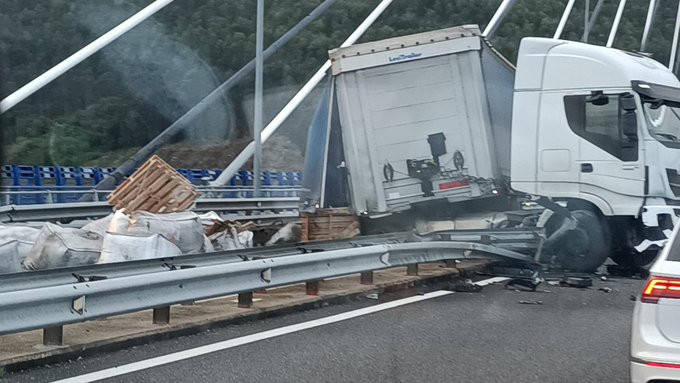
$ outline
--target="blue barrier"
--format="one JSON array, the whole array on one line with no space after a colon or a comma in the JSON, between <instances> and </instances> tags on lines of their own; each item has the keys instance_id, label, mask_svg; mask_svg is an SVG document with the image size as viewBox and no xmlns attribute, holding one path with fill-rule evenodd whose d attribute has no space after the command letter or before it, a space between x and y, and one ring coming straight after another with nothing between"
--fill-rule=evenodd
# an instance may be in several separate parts
<instances>
[{"instance_id":1,"label":"blue barrier","mask_svg":"<svg viewBox=\"0 0 680 383\"><path fill-rule=\"evenodd\" d=\"M44 166L12 165L3 165L0 170L0 185L5 186L12 186L14 191L40 191L44 190L61 191L73 191L90 189L115 170L116 168L88 167ZM52 202L76 202L83 193L58 193L51 196L52 201L47 201L45 194L36 193L16 194L11 196L11 204L36 204ZM292 187L301 186L302 176L301 172L273 172L263 171L261 175L261 183L263 187L287 186ZM176 170L195 185L205 185L210 181L215 180L221 173L222 169L187 169L181 168ZM229 181L228 186L236 187L253 185L254 176L252 172L241 170ZM230 198L243 197L253 197L252 191L244 192L232 191L223 193L222 197ZM271 197L287 197L285 192L272 191Z\"/></svg>"}]
</instances>

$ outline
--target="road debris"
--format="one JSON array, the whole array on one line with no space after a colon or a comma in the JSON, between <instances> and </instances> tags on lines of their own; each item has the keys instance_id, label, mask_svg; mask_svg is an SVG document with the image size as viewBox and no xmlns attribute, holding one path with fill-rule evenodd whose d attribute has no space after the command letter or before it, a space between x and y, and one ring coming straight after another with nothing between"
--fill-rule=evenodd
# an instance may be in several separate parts
<instances>
[{"instance_id":1,"label":"road debris","mask_svg":"<svg viewBox=\"0 0 680 383\"><path fill-rule=\"evenodd\" d=\"M505 288L515 287L515 290L520 291L520 289L518 289L514 286L519 286L524 288L525 290L536 291L537 286L543 281L540 279L516 278L512 278L505 284Z\"/></svg>"},{"instance_id":2,"label":"road debris","mask_svg":"<svg viewBox=\"0 0 680 383\"><path fill-rule=\"evenodd\" d=\"M561 284L565 286L579 288L584 288L592 286L592 278L587 276L583 276L567 275L562 279Z\"/></svg>"},{"instance_id":3,"label":"road debris","mask_svg":"<svg viewBox=\"0 0 680 383\"><path fill-rule=\"evenodd\" d=\"M594 273L596 275L601 275L603 276L608 274L608 272L607 265L603 265L600 265Z\"/></svg>"},{"instance_id":4,"label":"road debris","mask_svg":"<svg viewBox=\"0 0 680 383\"><path fill-rule=\"evenodd\" d=\"M538 300L522 300L518 301L519 304L536 305L542 305L543 303L542 301Z\"/></svg>"},{"instance_id":5,"label":"road debris","mask_svg":"<svg viewBox=\"0 0 680 383\"><path fill-rule=\"evenodd\" d=\"M597 290L602 291L606 293L609 293L613 291L613 289L609 287L601 287Z\"/></svg>"},{"instance_id":6,"label":"road debris","mask_svg":"<svg viewBox=\"0 0 680 383\"><path fill-rule=\"evenodd\" d=\"M378 300L379 299L379 295L376 293L370 293L372 294L367 294L365 297L368 299L374 300Z\"/></svg>"},{"instance_id":7,"label":"road debris","mask_svg":"<svg viewBox=\"0 0 680 383\"><path fill-rule=\"evenodd\" d=\"M475 284L471 279L467 279L460 281L458 281L451 286L450 289L456 292L479 292L483 290L483 286Z\"/></svg>"}]
</instances>

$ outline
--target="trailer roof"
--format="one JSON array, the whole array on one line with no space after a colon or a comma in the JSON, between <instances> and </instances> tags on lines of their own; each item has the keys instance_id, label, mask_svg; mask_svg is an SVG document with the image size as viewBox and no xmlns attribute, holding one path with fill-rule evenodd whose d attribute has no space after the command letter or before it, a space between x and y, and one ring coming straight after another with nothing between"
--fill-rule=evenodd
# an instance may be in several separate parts
<instances>
[{"instance_id":1,"label":"trailer roof","mask_svg":"<svg viewBox=\"0 0 680 383\"><path fill-rule=\"evenodd\" d=\"M466 25L409 35L396 37L373 42L358 44L343 48L334 49L329 51L329 56L332 62L332 71L334 75L347 71L356 70L376 66L445 54L466 50L479 50L481 33L479 27L474 24ZM440 43L448 43L446 47ZM434 47L435 43L439 46Z\"/></svg>"}]
</instances>

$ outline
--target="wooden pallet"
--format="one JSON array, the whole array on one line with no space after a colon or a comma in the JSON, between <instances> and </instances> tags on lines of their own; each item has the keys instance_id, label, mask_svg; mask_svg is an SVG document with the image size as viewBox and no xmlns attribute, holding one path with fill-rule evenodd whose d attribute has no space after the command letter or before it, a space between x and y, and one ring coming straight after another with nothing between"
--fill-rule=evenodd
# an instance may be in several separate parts
<instances>
[{"instance_id":1,"label":"wooden pallet","mask_svg":"<svg viewBox=\"0 0 680 383\"><path fill-rule=\"evenodd\" d=\"M360 234L360 226L358 217L345 208L336 208L332 209L319 209L313 214L301 214L302 241L312 241L342 239L351 238Z\"/></svg>"},{"instance_id":2,"label":"wooden pallet","mask_svg":"<svg viewBox=\"0 0 680 383\"><path fill-rule=\"evenodd\" d=\"M191 207L199 195L194 186L184 177L159 157L154 155L120 185L108 198L108 203L118 209L124 208L129 212L140 210L156 213L166 213L184 211Z\"/></svg>"}]
</instances>

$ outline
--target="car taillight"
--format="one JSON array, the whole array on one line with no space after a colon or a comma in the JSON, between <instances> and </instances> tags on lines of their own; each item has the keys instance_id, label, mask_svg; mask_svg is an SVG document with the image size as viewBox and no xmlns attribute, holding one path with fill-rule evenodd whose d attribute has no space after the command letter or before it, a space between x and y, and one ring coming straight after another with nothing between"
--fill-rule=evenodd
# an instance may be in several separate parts
<instances>
[{"instance_id":1,"label":"car taillight","mask_svg":"<svg viewBox=\"0 0 680 383\"><path fill-rule=\"evenodd\" d=\"M648 279L643 291L640 301L648 303L657 303L660 298L673 298L680 299L680 278L672 278L653 276Z\"/></svg>"},{"instance_id":2,"label":"car taillight","mask_svg":"<svg viewBox=\"0 0 680 383\"><path fill-rule=\"evenodd\" d=\"M680 369L680 365L674 364L663 363L653 362L649 362L645 364L650 367L669 368L676 369Z\"/></svg>"}]
</instances>

